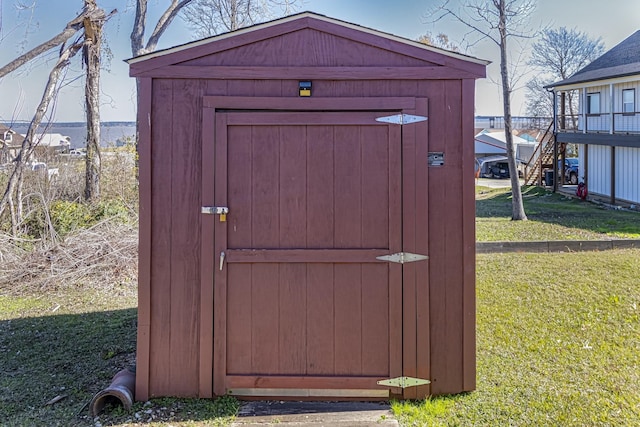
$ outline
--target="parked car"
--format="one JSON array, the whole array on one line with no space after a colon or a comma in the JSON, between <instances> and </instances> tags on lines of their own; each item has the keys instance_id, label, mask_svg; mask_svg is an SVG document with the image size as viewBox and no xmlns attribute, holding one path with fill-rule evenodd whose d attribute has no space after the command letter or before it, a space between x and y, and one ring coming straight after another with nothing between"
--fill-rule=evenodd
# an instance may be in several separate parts
<instances>
[{"instance_id":1,"label":"parked car","mask_svg":"<svg viewBox=\"0 0 640 427\"><path fill-rule=\"evenodd\" d=\"M33 162L30 167L32 171L41 172L46 172L48 168L47 169L47 164L43 162Z\"/></svg>"},{"instance_id":2,"label":"parked car","mask_svg":"<svg viewBox=\"0 0 640 427\"><path fill-rule=\"evenodd\" d=\"M496 162L495 164L491 166L490 170L493 178L508 178L510 177L508 164L507 162Z\"/></svg>"},{"instance_id":3,"label":"parked car","mask_svg":"<svg viewBox=\"0 0 640 427\"><path fill-rule=\"evenodd\" d=\"M47 178L50 180L54 177L59 175L59 169L57 168L48 168L47 164L43 162L34 162L32 163L31 164L30 169L35 172L43 174L46 174Z\"/></svg>"},{"instance_id":4,"label":"parked car","mask_svg":"<svg viewBox=\"0 0 640 427\"><path fill-rule=\"evenodd\" d=\"M579 169L578 170L579 165L578 158L565 158L564 169L564 182L573 185L578 185ZM558 169L559 173L562 173L562 161L558 159Z\"/></svg>"}]
</instances>

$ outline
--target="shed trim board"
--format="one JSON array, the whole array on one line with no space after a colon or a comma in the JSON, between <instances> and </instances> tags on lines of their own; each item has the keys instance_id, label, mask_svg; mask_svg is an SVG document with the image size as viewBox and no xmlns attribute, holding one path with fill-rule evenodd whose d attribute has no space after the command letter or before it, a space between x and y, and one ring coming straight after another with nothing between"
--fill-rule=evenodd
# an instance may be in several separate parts
<instances>
[{"instance_id":1,"label":"shed trim board","mask_svg":"<svg viewBox=\"0 0 640 427\"><path fill-rule=\"evenodd\" d=\"M442 49L397 36L311 12L297 14L223 34L143 55L126 60L131 66L132 77L142 71L168 65L174 62L176 54L181 55L186 51L185 58L209 55L244 44L247 44L306 28L312 28L320 31L324 31L367 44L371 43L371 36L376 37L378 46L409 56L414 56L422 59L426 57L439 65L461 65L464 70L475 64L475 70L484 76L486 66L491 62L454 52Z\"/></svg>"},{"instance_id":2,"label":"shed trim board","mask_svg":"<svg viewBox=\"0 0 640 427\"><path fill-rule=\"evenodd\" d=\"M218 174L226 172L226 133L220 131L230 125L241 123L248 117L258 125L273 121L288 124L304 124L309 111L323 111L313 115L317 124L338 122L387 127L391 133L402 134L404 186L410 191L392 192L399 200L389 199L390 205L402 203L404 213L403 228L403 252L415 248L416 209L415 172L416 145L420 147L422 157L426 158L427 140L421 137L421 144L416 144L416 130L420 129L420 135L428 135L428 122L407 126L403 129L399 126L373 122L370 110L374 105L382 110L428 115L427 99L403 98L375 98L366 100L355 98L300 99L229 97L205 97L203 120L210 123L216 122L215 128L209 125L203 129L203 171L216 170ZM227 249L226 233L213 231L212 226L227 226L213 216L203 216L202 260L213 259L212 264L201 266L201 295L206 296L214 283L226 283L227 265L239 262L260 262L271 263L279 261L298 262L338 262L343 255L354 253L353 262L382 263L374 258L390 250L370 250L370 256L365 255L367 251L289 250L248 251ZM214 313L213 324L202 323L200 359L205 359L213 354L213 372L201 363L200 384L208 386L207 378L213 377L213 394L224 394L241 384L245 390L247 384L253 384L253 395L260 395L259 388L278 389L273 383L276 376L268 377L260 376L253 379L225 375L227 351L226 347L227 287L215 285L215 298L201 301L201 311ZM391 353L389 363L398 367L389 372L389 376L416 375L416 350L419 342L423 356L429 354L429 328L421 328L419 337L415 325L401 325L402 321L390 319L389 330L396 329L398 333L389 335ZM428 262L399 266L389 265L390 274L404 274L404 291L397 294L397 301L392 294L388 305L398 312L408 308L407 323L415 323L415 307L419 304L428 311L428 286L420 285L421 296L416 295L416 269L427 268ZM299 387L325 390L343 386L345 379L340 377L306 377ZM215 191L203 181L203 201L213 201L213 205L226 205L227 187L216 175ZM226 250L225 268L212 270L217 254ZM380 388L374 384L381 377L375 376L370 378L354 379L361 386ZM421 198L419 210L427 210L426 193ZM213 155L211 147L214 139L218 148ZM427 168L420 168L425 181ZM263 112L266 106L272 107L273 112ZM340 113L325 111L330 106ZM396 395L402 394L401 389L392 389ZM248 113L229 113L228 110L243 111ZM421 241L421 246L426 249L427 241ZM289 380L284 384L290 388L293 383ZM285 109L293 111L289 113L277 112ZM408 389L405 394L417 393ZM342 393L336 389L336 398ZM398 298L403 294L404 303ZM206 172L209 180L212 172ZM310 388L302 384L314 384ZM414 166L405 166L412 161ZM206 396L208 390L201 390ZM422 392L428 394L428 389Z\"/></svg>"},{"instance_id":3,"label":"shed trim board","mask_svg":"<svg viewBox=\"0 0 640 427\"><path fill-rule=\"evenodd\" d=\"M136 396L149 396L149 371L150 335L151 321L150 317L151 309L151 258L152 208L151 191L140 192L139 199L139 239L140 245L138 259L138 318L136 368ZM152 177L151 134L151 97L140 97L137 115L139 150L139 180L141 188L151 188ZM139 82L140 93L151 94L152 78L141 78Z\"/></svg>"},{"instance_id":4,"label":"shed trim board","mask_svg":"<svg viewBox=\"0 0 640 427\"><path fill-rule=\"evenodd\" d=\"M474 390L476 386L476 334L475 330L476 312L475 279L476 275L475 250L475 186L474 177L462 174L463 204L462 210L463 214L463 249L462 253L463 265L462 314L463 318L462 337L463 360L462 369L463 386L465 390ZM475 81L471 79L465 79L462 83L462 131L464 135L473 133L474 125ZM468 147L463 144L462 155L462 170L473 170L475 162L474 152Z\"/></svg>"},{"instance_id":5,"label":"shed trim board","mask_svg":"<svg viewBox=\"0 0 640 427\"><path fill-rule=\"evenodd\" d=\"M166 67L140 72L138 77L169 78L204 78L250 80L267 80L280 79L285 76L289 79L304 80L316 79L333 80L395 80L422 79L426 77L430 79L467 79L476 77L475 73L441 66L387 67L357 67L353 66L341 67L296 67L292 66L286 67L278 67L220 66L172 65Z\"/></svg>"}]
</instances>

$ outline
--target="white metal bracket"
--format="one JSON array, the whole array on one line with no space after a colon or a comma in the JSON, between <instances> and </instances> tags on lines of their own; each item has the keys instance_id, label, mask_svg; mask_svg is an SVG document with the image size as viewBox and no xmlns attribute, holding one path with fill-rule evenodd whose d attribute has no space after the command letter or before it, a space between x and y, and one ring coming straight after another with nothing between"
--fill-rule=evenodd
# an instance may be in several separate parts
<instances>
[{"instance_id":1,"label":"white metal bracket","mask_svg":"<svg viewBox=\"0 0 640 427\"><path fill-rule=\"evenodd\" d=\"M422 116L413 115L405 114L398 114L394 115L376 118L376 121L385 123L396 124L402 125L415 123L424 121L428 120L428 117Z\"/></svg>"},{"instance_id":2,"label":"white metal bracket","mask_svg":"<svg viewBox=\"0 0 640 427\"><path fill-rule=\"evenodd\" d=\"M425 255L411 253L405 252L401 252L388 255L376 257L377 260L393 262L402 264L412 262L420 261L428 259L429 257Z\"/></svg>"}]
</instances>

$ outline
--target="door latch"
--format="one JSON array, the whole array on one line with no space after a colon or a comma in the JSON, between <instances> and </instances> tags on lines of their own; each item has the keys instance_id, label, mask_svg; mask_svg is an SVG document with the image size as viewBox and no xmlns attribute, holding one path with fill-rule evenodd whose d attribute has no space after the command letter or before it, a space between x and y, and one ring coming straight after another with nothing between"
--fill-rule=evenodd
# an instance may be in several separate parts
<instances>
[{"instance_id":1,"label":"door latch","mask_svg":"<svg viewBox=\"0 0 640 427\"><path fill-rule=\"evenodd\" d=\"M229 212L229 208L227 207L226 207L225 207L203 206L201 209L201 213L206 214L220 215L220 222L224 222L226 221L226 217Z\"/></svg>"}]
</instances>

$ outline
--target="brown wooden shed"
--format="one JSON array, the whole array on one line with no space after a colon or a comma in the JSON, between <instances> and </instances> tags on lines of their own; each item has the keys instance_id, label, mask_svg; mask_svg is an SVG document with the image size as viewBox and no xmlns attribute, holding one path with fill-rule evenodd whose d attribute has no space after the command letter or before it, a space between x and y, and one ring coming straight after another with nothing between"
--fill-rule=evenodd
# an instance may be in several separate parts
<instances>
[{"instance_id":1,"label":"brown wooden shed","mask_svg":"<svg viewBox=\"0 0 640 427\"><path fill-rule=\"evenodd\" d=\"M131 76L139 78L138 114L140 169L139 297L136 392L138 401L157 396L209 396L227 394L264 398L355 399L421 398L428 395L467 391L475 388L475 286L474 95L475 79L484 77L487 62L308 12L128 60Z\"/></svg>"}]
</instances>

